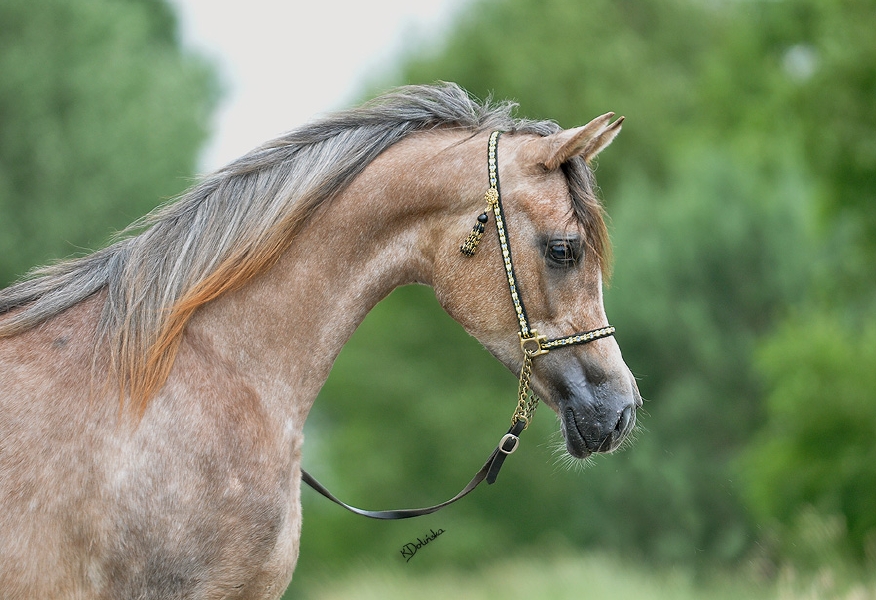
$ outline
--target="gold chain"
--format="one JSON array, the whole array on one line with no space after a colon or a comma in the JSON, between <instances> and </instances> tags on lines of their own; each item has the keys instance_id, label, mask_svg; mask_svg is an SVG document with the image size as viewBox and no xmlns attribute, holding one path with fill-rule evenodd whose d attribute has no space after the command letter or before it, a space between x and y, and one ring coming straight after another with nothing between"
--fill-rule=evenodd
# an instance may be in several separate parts
<instances>
[{"instance_id":1,"label":"gold chain","mask_svg":"<svg viewBox=\"0 0 876 600\"><path fill-rule=\"evenodd\" d=\"M524 421L524 429L528 428L539 402L539 398L534 394L530 388L531 364L531 356L524 352L524 359L519 378L518 399L518 403L512 418L512 424L516 424L520 419Z\"/></svg>"}]
</instances>

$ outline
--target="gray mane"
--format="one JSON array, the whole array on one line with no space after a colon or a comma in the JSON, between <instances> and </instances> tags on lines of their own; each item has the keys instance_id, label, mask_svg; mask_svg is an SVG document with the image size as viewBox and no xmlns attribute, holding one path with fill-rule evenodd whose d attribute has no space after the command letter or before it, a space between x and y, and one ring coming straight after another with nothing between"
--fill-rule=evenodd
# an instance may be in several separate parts
<instances>
[{"instance_id":1,"label":"gray mane","mask_svg":"<svg viewBox=\"0 0 876 600\"><path fill-rule=\"evenodd\" d=\"M477 102L456 84L445 83L429 86L401 87L359 107L314 121L267 143L218 170L172 202L160 207L122 232L115 243L97 252L34 270L26 278L0 292L0 316L15 311L0 320L0 337L12 336L32 328L100 291L107 294L97 334L108 337L114 365L125 364L131 353L143 355L154 346L169 311L220 268L232 262L264 261L264 246L288 243L316 209L336 196L383 151L414 132L439 128L457 128L475 133L495 129L547 135L560 130L555 122L519 120L513 117L514 103ZM590 172L581 160L564 166L579 219L590 220L592 208L577 206L592 199Z\"/></svg>"}]
</instances>

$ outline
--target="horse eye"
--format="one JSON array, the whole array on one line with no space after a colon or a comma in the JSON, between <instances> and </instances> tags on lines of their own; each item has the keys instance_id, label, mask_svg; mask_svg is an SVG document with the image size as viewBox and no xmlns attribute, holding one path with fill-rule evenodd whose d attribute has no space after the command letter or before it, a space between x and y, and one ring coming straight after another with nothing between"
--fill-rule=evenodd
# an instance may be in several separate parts
<instances>
[{"instance_id":1,"label":"horse eye","mask_svg":"<svg viewBox=\"0 0 876 600\"><path fill-rule=\"evenodd\" d=\"M578 255L577 246L566 240L551 240L547 246L546 256L551 262L558 266L567 267L574 266L578 260Z\"/></svg>"}]
</instances>

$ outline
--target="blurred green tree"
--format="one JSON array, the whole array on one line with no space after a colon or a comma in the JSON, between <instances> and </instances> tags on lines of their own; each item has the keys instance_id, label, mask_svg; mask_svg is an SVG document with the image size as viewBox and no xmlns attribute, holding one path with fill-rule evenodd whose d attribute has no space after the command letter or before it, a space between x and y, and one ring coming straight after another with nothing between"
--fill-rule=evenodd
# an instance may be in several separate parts
<instances>
[{"instance_id":1,"label":"blurred green tree","mask_svg":"<svg viewBox=\"0 0 876 600\"><path fill-rule=\"evenodd\" d=\"M876 368L876 321L857 327L846 318L831 314L806 312L791 319L759 352L761 368L770 382L767 422L741 461L748 484L746 491L752 505L764 521L779 523L783 553L793 556L799 543L797 528L801 514L813 509L824 516L840 516L847 534L836 540L842 549L876 561L876 444L873 439L876 431Z\"/></svg>"},{"instance_id":2,"label":"blurred green tree","mask_svg":"<svg viewBox=\"0 0 876 600\"><path fill-rule=\"evenodd\" d=\"M876 445L873 400L876 396L876 380L872 375L876 345L873 314L876 309L876 134L876 40L871 32L876 28L876 2L856 0L836 2L809 0L764 12L775 44L784 44L783 65L793 80L781 96L783 121L799 127L807 165L820 206L822 247L812 266L812 280L801 309L794 312L755 354L767 398L760 431L739 463L745 498L768 530L778 535L778 559L806 562L833 552L876 560L876 524L872 508L876 503L876 472L872 467Z\"/></svg>"},{"instance_id":3,"label":"blurred green tree","mask_svg":"<svg viewBox=\"0 0 876 600\"><path fill-rule=\"evenodd\" d=\"M102 244L111 230L119 230L163 200L187 188L217 95L217 85L211 69L204 61L181 50L174 16L166 0L4 0L0 5L0 237L0 285L7 284L33 266Z\"/></svg>"}]
</instances>

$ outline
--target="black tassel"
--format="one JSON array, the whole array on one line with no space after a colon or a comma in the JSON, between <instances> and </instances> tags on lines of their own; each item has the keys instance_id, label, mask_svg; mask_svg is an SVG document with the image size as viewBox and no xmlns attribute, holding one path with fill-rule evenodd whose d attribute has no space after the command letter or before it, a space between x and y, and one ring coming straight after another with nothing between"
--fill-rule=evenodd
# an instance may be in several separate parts
<instances>
[{"instance_id":1,"label":"black tassel","mask_svg":"<svg viewBox=\"0 0 876 600\"><path fill-rule=\"evenodd\" d=\"M477 222L463 243L460 247L460 251L466 256L472 257L476 252L480 241L484 234L485 229L485 225L488 221L488 214L485 212L478 216Z\"/></svg>"}]
</instances>

